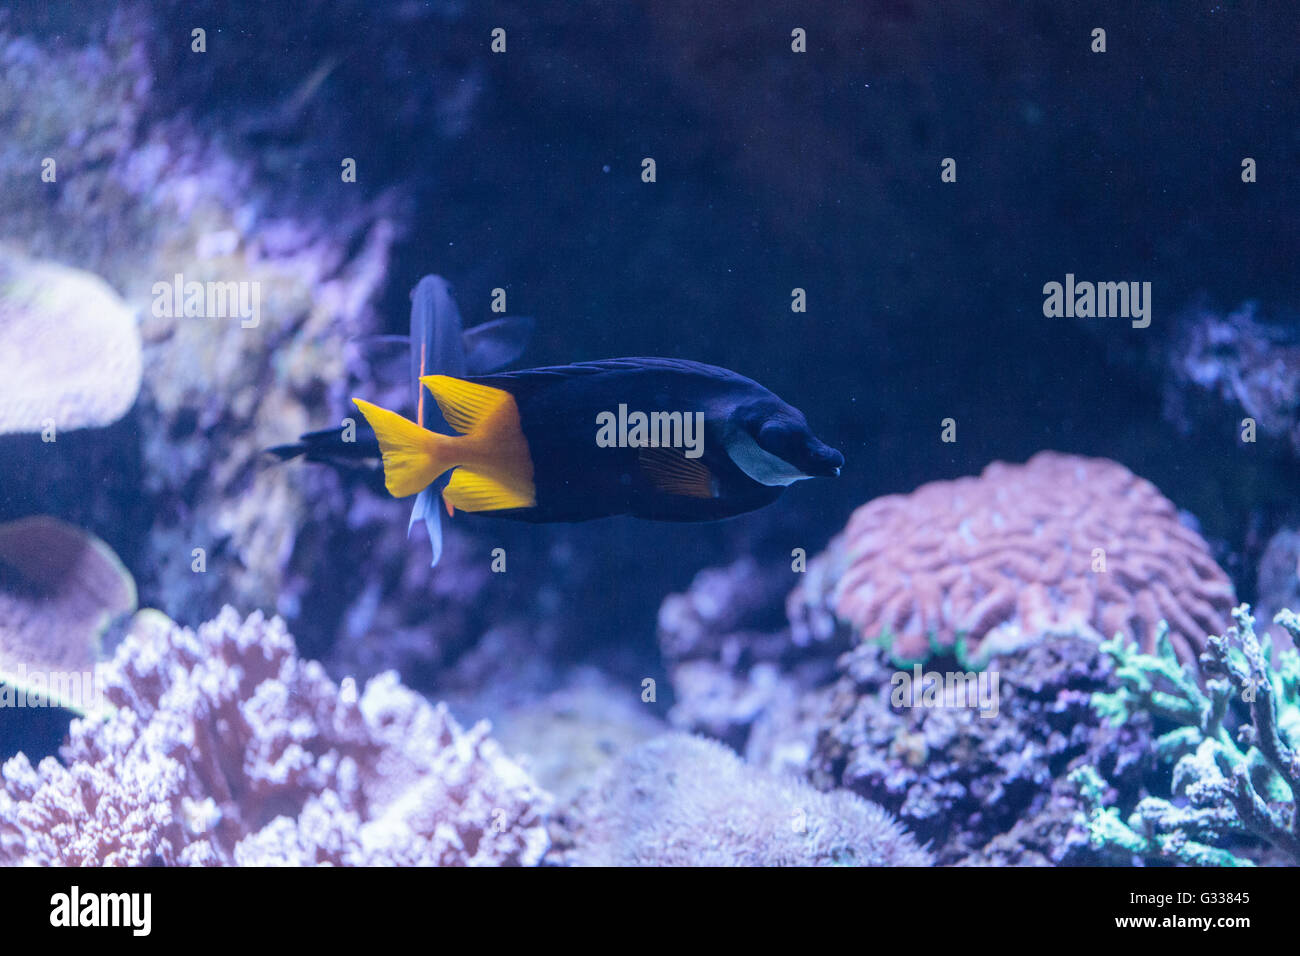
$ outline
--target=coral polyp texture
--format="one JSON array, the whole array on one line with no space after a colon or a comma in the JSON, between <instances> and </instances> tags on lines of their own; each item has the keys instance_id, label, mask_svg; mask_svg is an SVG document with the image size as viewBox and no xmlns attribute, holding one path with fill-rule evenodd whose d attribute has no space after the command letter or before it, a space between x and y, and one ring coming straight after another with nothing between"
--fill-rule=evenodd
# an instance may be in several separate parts
<instances>
[{"instance_id":1,"label":"coral polyp texture","mask_svg":"<svg viewBox=\"0 0 1300 956\"><path fill-rule=\"evenodd\" d=\"M254 614L244 621L230 608L196 631L178 627L155 612L139 616L132 634L97 674L110 713L73 722L60 762L50 756L34 767L22 753L4 764L0 796L0 863L87 865L208 864L463 865L537 863L550 845L544 822L550 799L488 736L485 723L464 731L446 711L401 686L392 672L373 678L361 694L351 680L335 685L317 662L301 661L281 621Z\"/></svg>"},{"instance_id":2,"label":"coral polyp texture","mask_svg":"<svg viewBox=\"0 0 1300 956\"><path fill-rule=\"evenodd\" d=\"M1174 505L1151 484L1113 461L1043 451L1022 465L992 462L980 476L928 483L910 494L882 496L855 510L845 531L809 567L807 580L791 596L789 608L797 639L820 638L834 629L836 619L848 623L859 638L889 644L896 658L919 659L936 649L951 648L978 661L994 650L1048 633L1079 634L1100 641L1120 632L1137 636L1143 647L1152 648L1159 621L1168 620L1172 642L1182 660L1193 661L1207 634L1220 632L1234 603L1233 586L1198 534L1180 522Z\"/></svg>"},{"instance_id":3,"label":"coral polyp texture","mask_svg":"<svg viewBox=\"0 0 1300 956\"><path fill-rule=\"evenodd\" d=\"M728 748L714 741L674 732L651 740L613 762L598 784L576 801L569 826L575 845L565 861L573 865L608 866L652 865L667 866L930 866L932 857L889 812L845 790L823 793L806 784L749 766Z\"/></svg>"}]
</instances>

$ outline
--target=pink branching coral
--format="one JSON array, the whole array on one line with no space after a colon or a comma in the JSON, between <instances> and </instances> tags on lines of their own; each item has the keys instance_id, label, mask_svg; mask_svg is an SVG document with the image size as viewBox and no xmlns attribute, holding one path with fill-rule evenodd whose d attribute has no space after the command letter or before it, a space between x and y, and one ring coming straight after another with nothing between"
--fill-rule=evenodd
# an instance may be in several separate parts
<instances>
[{"instance_id":1,"label":"pink branching coral","mask_svg":"<svg viewBox=\"0 0 1300 956\"><path fill-rule=\"evenodd\" d=\"M99 673L104 698L115 709L107 716L74 721L61 763L50 757L35 767L21 754L4 765L0 803L0 864L345 864L535 864L549 847L544 818L550 799L491 741L485 723L464 731L441 705L435 706L401 686L392 672L372 679L359 696L352 680L335 686L318 663L300 660L282 622L255 614L244 621L230 607L195 633L160 617L142 621Z\"/></svg>"},{"instance_id":2,"label":"pink branching coral","mask_svg":"<svg viewBox=\"0 0 1300 956\"><path fill-rule=\"evenodd\" d=\"M855 511L845 531L809 567L806 580L791 596L788 608L799 640L825 636L838 619L848 623L862 639L888 641L898 657L920 658L934 647L959 645L968 653L1019 642L1047 633L1078 633L1101 641L1119 632L1135 636L1149 649L1159 620L1167 619L1179 656L1193 662L1207 634L1220 632L1234 603L1233 587L1198 534L1181 524L1174 506L1150 483L1114 462L1042 451L1023 466L994 462L980 476L926 484L910 494L880 497Z\"/></svg>"}]
</instances>

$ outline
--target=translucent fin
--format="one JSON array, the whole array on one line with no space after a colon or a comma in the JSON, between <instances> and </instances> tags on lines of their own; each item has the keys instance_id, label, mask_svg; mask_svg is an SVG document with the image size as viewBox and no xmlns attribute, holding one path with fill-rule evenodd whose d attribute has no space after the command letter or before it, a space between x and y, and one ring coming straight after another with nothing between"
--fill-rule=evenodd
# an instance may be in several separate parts
<instances>
[{"instance_id":1,"label":"translucent fin","mask_svg":"<svg viewBox=\"0 0 1300 956\"><path fill-rule=\"evenodd\" d=\"M477 375L495 371L518 359L524 350L534 328L534 320L529 317L506 317L478 325L464 332L463 339L468 374Z\"/></svg>"},{"instance_id":2,"label":"translucent fin","mask_svg":"<svg viewBox=\"0 0 1300 956\"><path fill-rule=\"evenodd\" d=\"M410 343L409 336L382 334L355 337L350 341L363 349L379 349L391 347L399 347L406 349Z\"/></svg>"},{"instance_id":3,"label":"translucent fin","mask_svg":"<svg viewBox=\"0 0 1300 956\"><path fill-rule=\"evenodd\" d=\"M437 414L431 415L420 380L424 376L435 373L459 376L467 373L462 323L459 311L452 297L450 284L437 275L428 275L421 279L412 293L410 340L411 354L411 384L417 423L432 428L438 427Z\"/></svg>"},{"instance_id":4,"label":"translucent fin","mask_svg":"<svg viewBox=\"0 0 1300 956\"><path fill-rule=\"evenodd\" d=\"M452 296L450 284L437 275L426 275L413 290L409 335L412 403L418 423L434 431L449 430L421 382L420 377L434 373L463 376L467 372L461 315ZM412 513L412 522L423 518L432 548L432 566L437 566L442 550L442 530L437 500L449 479L443 475L421 492Z\"/></svg>"},{"instance_id":5,"label":"translucent fin","mask_svg":"<svg viewBox=\"0 0 1300 956\"><path fill-rule=\"evenodd\" d=\"M412 510L408 523L408 538L417 523L427 517L428 513L428 497L429 488L427 487L419 493L413 506Z\"/></svg>"},{"instance_id":6,"label":"translucent fin","mask_svg":"<svg viewBox=\"0 0 1300 956\"><path fill-rule=\"evenodd\" d=\"M439 479L419 493L412 511L408 527L408 536L420 520L424 522L431 546L431 567L436 566L440 558L442 549L442 539L441 518L439 512L438 495L442 489L438 487L443 482Z\"/></svg>"}]
</instances>

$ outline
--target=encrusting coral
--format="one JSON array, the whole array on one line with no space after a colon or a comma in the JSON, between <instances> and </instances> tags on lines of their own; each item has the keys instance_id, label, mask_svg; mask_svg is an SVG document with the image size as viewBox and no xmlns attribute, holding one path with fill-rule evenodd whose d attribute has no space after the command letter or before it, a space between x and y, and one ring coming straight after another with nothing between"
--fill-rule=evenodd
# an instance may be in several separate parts
<instances>
[{"instance_id":1,"label":"encrusting coral","mask_svg":"<svg viewBox=\"0 0 1300 956\"><path fill-rule=\"evenodd\" d=\"M75 674L91 672L98 657L101 635L110 622L135 610L137 597L134 580L113 551L99 539L51 516L33 516L0 525L0 683L24 694L24 706L55 704L83 712L90 702Z\"/></svg>"},{"instance_id":2,"label":"encrusting coral","mask_svg":"<svg viewBox=\"0 0 1300 956\"><path fill-rule=\"evenodd\" d=\"M728 566L701 570L685 592L667 595L658 612L658 642L675 694L669 718L675 727L719 739L744 754L754 726L802 692L834 678L834 658L848 646L844 640L802 645L792 641L783 603L794 576L786 562L762 566L746 556Z\"/></svg>"},{"instance_id":3,"label":"encrusting coral","mask_svg":"<svg viewBox=\"0 0 1300 956\"><path fill-rule=\"evenodd\" d=\"M993 649L1052 633L1077 633L1099 641L1119 632L1137 635L1146 649L1152 648L1159 620L1169 621L1171 639L1181 659L1193 661L1205 634L1220 630L1235 600L1232 585L1198 534L1180 523L1175 507L1153 485L1115 462L1042 451L1023 465L991 463L980 476L928 483L910 494L880 497L856 510L844 532L809 567L805 582L787 604L797 639L819 638L834 630L837 620L848 623L861 640L885 642L899 659L919 660L938 648L953 647L962 659L985 660Z\"/></svg>"},{"instance_id":4,"label":"encrusting coral","mask_svg":"<svg viewBox=\"0 0 1300 956\"><path fill-rule=\"evenodd\" d=\"M98 276L55 263L31 259L8 247L0 246L0 367L6 371L0 379L0 434L44 431L52 424L55 431L110 425L123 416L134 404L142 379L141 340L133 310Z\"/></svg>"},{"instance_id":5,"label":"encrusting coral","mask_svg":"<svg viewBox=\"0 0 1300 956\"><path fill-rule=\"evenodd\" d=\"M574 844L565 861L573 865L761 866L782 865L929 866L933 859L887 811L845 791L822 793L805 784L749 767L730 749L714 741L675 732L656 738L623 756L607 769L600 783L577 800L569 831Z\"/></svg>"},{"instance_id":6,"label":"encrusting coral","mask_svg":"<svg viewBox=\"0 0 1300 956\"><path fill-rule=\"evenodd\" d=\"M60 761L49 757L35 767L21 754L4 764L0 804L0 864L244 864L467 864L536 864L550 845L544 821L550 798L488 737L485 723L464 731L445 710L401 686L392 672L372 679L361 694L349 679L335 686L318 663L301 661L281 621L255 614L243 621L229 608L196 631L179 628L154 611L138 616L132 633L97 674L110 709L106 717L74 720Z\"/></svg>"},{"instance_id":7,"label":"encrusting coral","mask_svg":"<svg viewBox=\"0 0 1300 956\"><path fill-rule=\"evenodd\" d=\"M9 375L0 388L0 431L33 428L47 416L62 430L87 417L101 425L122 414L138 397L138 422L129 439L144 463L134 494L149 501L137 530L142 556L132 564L149 603L173 615L211 616L223 605L274 608L292 617L299 582L288 568L302 537L320 549L308 515L338 506L327 476L310 487L286 469L261 468L263 448L336 417L346 398L349 340L376 329L375 298L386 276L389 250L399 230L386 196L366 197L359 189L315 190L310 203L292 203L285 181L270 181L264 151L240 150L227 135L214 136L192 113L169 114L159 61L173 48L145 6L86 12L86 42L41 43L0 24L0 116L25 134L0 145L0 169L13 184L0 211L0 235L13 236L29 259L21 272L39 281L10 319L0 304L0 354ZM223 291L205 296L176 314L174 283ZM41 157L58 158L57 182L43 182L26 170ZM120 291L120 301L97 278L45 265L45 260L73 263ZM192 551L201 546L210 574L194 574ZM11 398L10 382L40 399ZM320 566L320 551L313 549L302 565Z\"/></svg>"},{"instance_id":8,"label":"encrusting coral","mask_svg":"<svg viewBox=\"0 0 1300 956\"><path fill-rule=\"evenodd\" d=\"M1119 808L1105 806L1106 783L1093 767L1079 767L1071 776L1088 806L1085 827L1093 845L1120 858L1144 857L1197 865L1249 865L1252 861L1227 843L1253 837L1300 863L1300 656L1295 648L1278 649L1270 638L1258 639L1247 604L1233 610L1236 625L1208 639L1201 670L1210 677L1202 690L1190 666L1179 662L1165 633L1159 634L1154 654L1144 654L1118 636L1103 648L1115 660L1121 685L1118 691L1093 695L1096 712L1117 724L1145 711L1178 725L1158 738L1154 747L1159 760L1173 764L1171 799L1148 796L1124 819ZM1274 619L1296 641L1300 641L1300 617L1283 610ZM1235 701L1243 703L1250 719L1233 732Z\"/></svg>"},{"instance_id":9,"label":"encrusting coral","mask_svg":"<svg viewBox=\"0 0 1300 956\"><path fill-rule=\"evenodd\" d=\"M843 674L834 684L803 694L796 711L771 732L760 724L749 749L749 759L771 764L772 760L762 749L791 753L805 747L809 753L802 772L817 788L842 787L893 812L920 839L928 842L942 865L996 858L1018 865L1089 863L1086 841L1074 838L1072 823L1079 804L1071 788L1060 786L1067 767L1081 763L1098 766L1121 786L1136 787L1152 740L1148 721L1138 720L1113 728L1105 725L1090 707L1090 692L1111 688L1110 664L1097 643L1081 636L1048 635L1016 651L993 657L984 673L996 678L997 709L995 717L945 695L943 706L898 706L895 694L899 672L883 648L864 643L840 658Z\"/></svg>"},{"instance_id":10,"label":"encrusting coral","mask_svg":"<svg viewBox=\"0 0 1300 956\"><path fill-rule=\"evenodd\" d=\"M1279 612L1286 608L1300 607L1300 529L1292 527L1283 527L1273 534L1267 543L1258 563L1256 583L1256 601L1254 607L1257 621L1266 622L1273 621Z\"/></svg>"},{"instance_id":11,"label":"encrusting coral","mask_svg":"<svg viewBox=\"0 0 1300 956\"><path fill-rule=\"evenodd\" d=\"M1170 344L1167 360L1169 371L1164 383L1164 414L1184 433L1190 432L1197 420L1227 414L1250 417L1262 436L1286 440L1294 454L1300 454L1300 340L1293 317L1262 315L1257 303L1247 302L1225 316L1200 302L1183 312L1171 326L1178 330Z\"/></svg>"}]
</instances>

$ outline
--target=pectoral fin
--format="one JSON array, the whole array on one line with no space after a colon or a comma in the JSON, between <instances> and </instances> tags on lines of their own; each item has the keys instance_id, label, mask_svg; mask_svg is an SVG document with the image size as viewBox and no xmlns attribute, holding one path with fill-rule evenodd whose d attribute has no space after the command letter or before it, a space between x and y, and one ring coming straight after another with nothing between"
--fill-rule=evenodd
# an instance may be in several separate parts
<instances>
[{"instance_id":1,"label":"pectoral fin","mask_svg":"<svg viewBox=\"0 0 1300 956\"><path fill-rule=\"evenodd\" d=\"M467 367L470 374L484 374L501 368L517 359L522 353L533 330L534 322L531 317L507 317L487 322L465 331L463 338Z\"/></svg>"},{"instance_id":2,"label":"pectoral fin","mask_svg":"<svg viewBox=\"0 0 1300 956\"><path fill-rule=\"evenodd\" d=\"M656 448L647 447L639 449L639 466L655 488L667 494L697 498L713 498L717 496L715 479L707 466L698 459L687 458L680 448Z\"/></svg>"}]
</instances>

